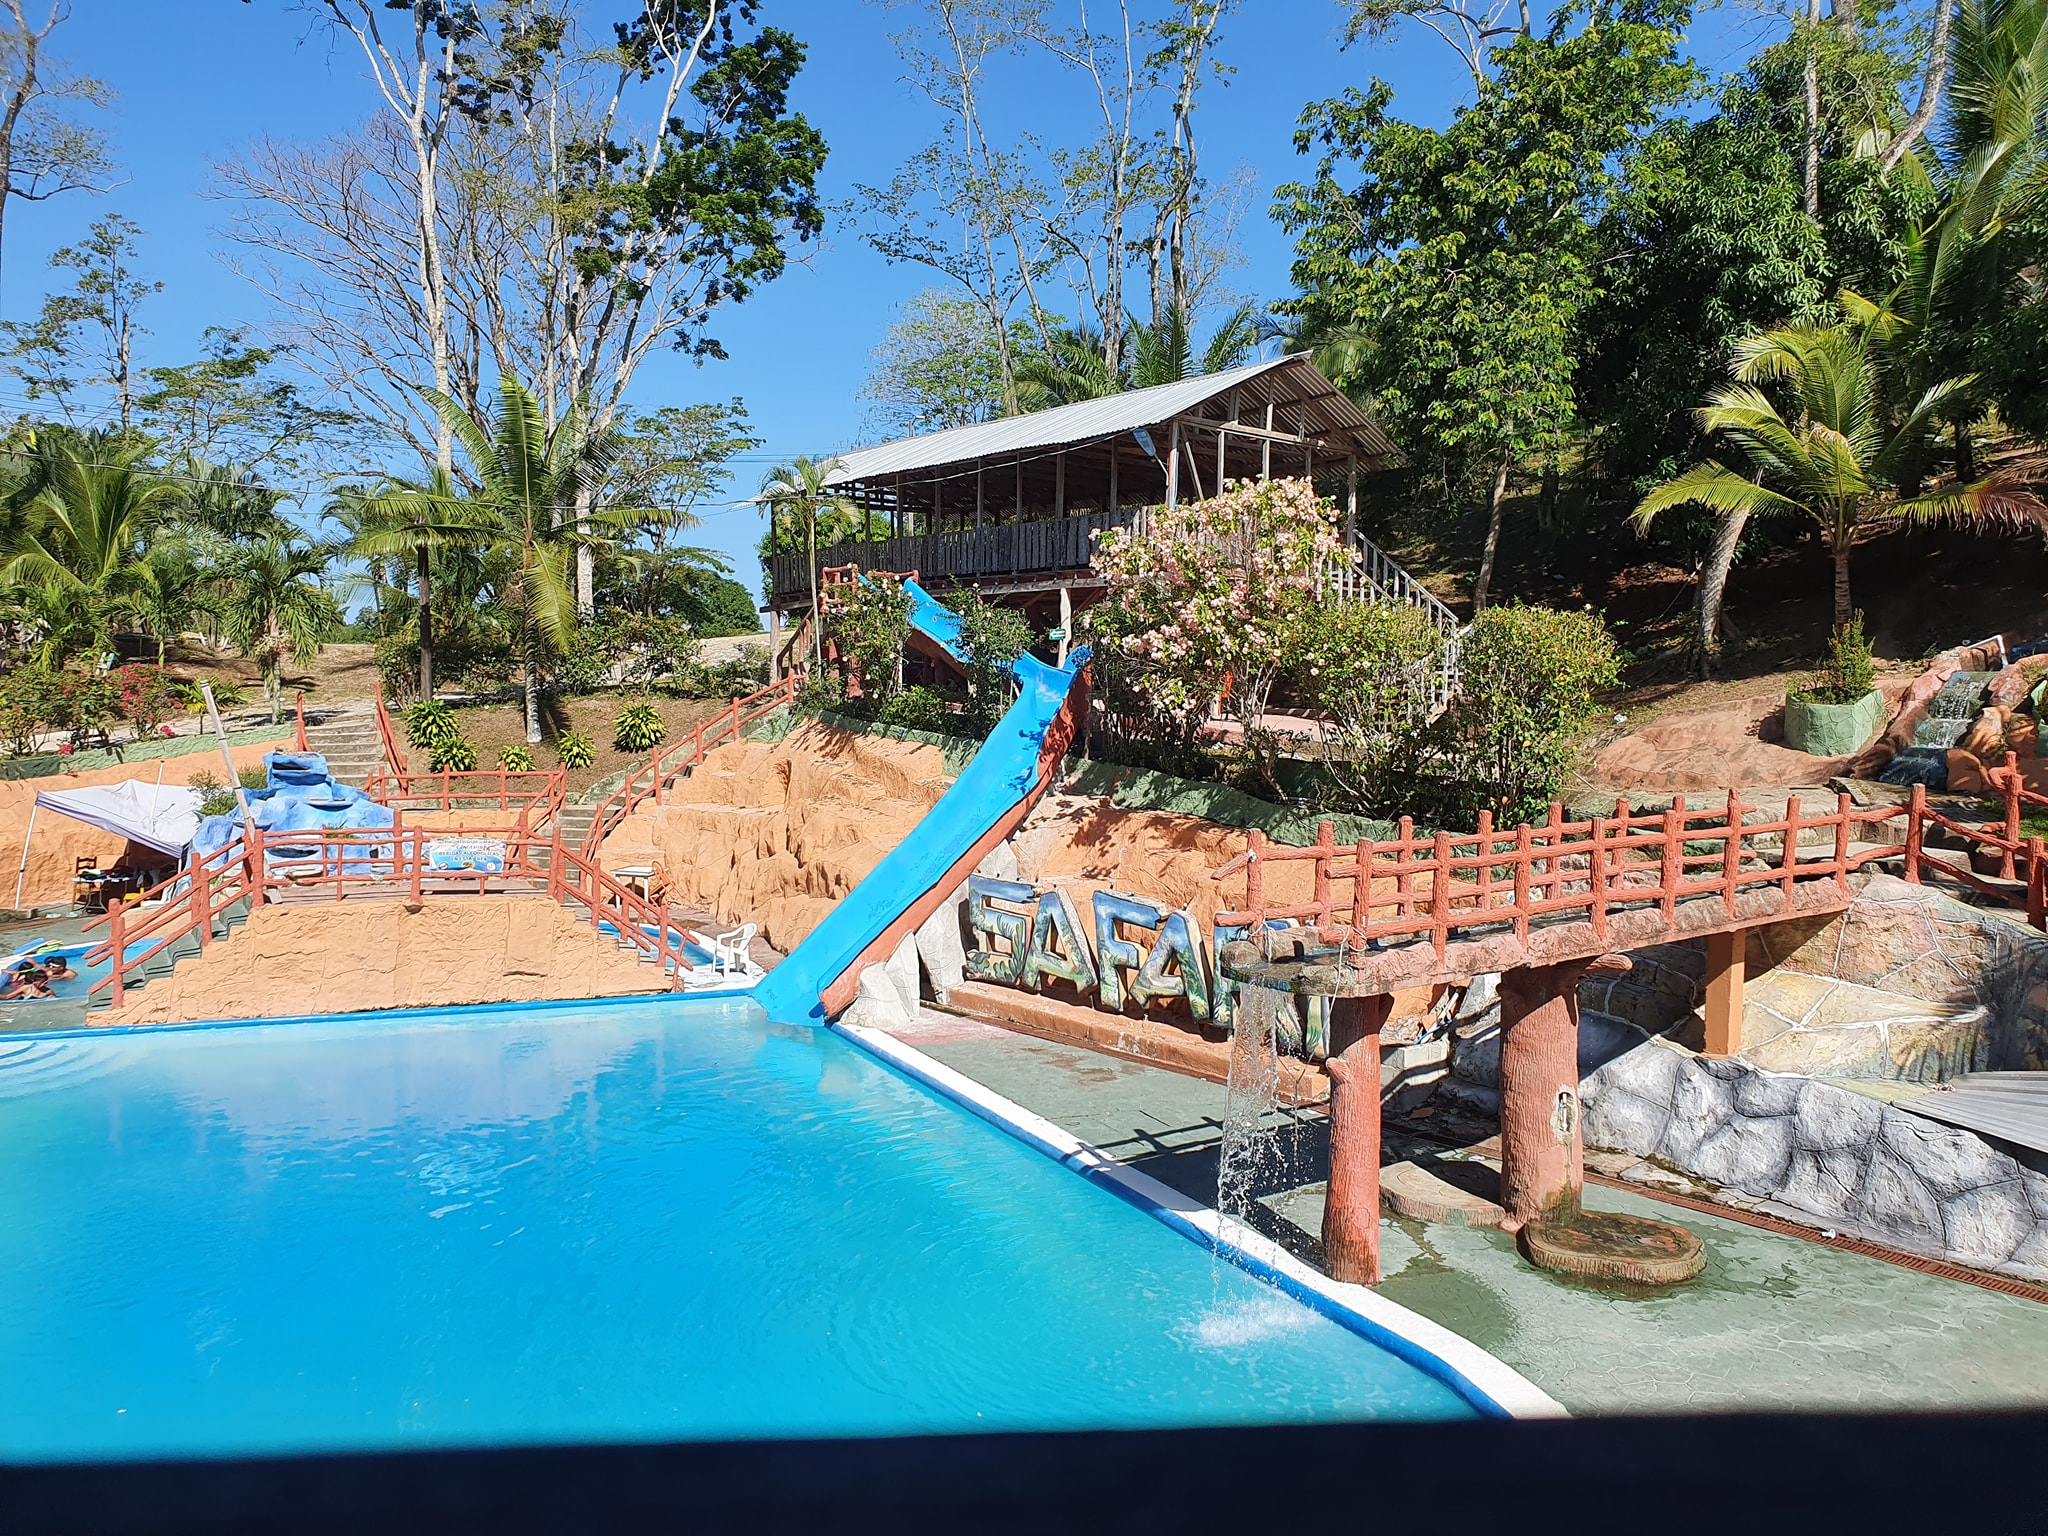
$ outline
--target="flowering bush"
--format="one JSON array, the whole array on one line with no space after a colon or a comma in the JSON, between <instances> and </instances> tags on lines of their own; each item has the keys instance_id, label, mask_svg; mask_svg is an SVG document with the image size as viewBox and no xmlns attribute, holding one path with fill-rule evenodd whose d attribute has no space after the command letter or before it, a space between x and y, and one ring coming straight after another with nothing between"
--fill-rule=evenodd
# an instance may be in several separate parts
<instances>
[{"instance_id":1,"label":"flowering bush","mask_svg":"<svg viewBox=\"0 0 2048 1536\"><path fill-rule=\"evenodd\" d=\"M1082 628L1097 647L1099 680L1114 722L1127 733L1154 736L1168 750L1190 751L1212 706L1239 722L1252 749L1276 679L1296 664L1305 629L1317 611L1320 575L1344 554L1338 517L1305 480L1287 479L1264 482L1230 482L1212 499L1153 512L1143 529L1114 530L1102 536L1092 564L1109 588L1105 600L1083 616Z\"/></svg>"},{"instance_id":2,"label":"flowering bush","mask_svg":"<svg viewBox=\"0 0 2048 1536\"><path fill-rule=\"evenodd\" d=\"M858 581L834 597L824 624L825 639L847 669L848 691L870 701L870 707L880 709L899 688L902 653L910 632L910 599L900 583L880 574Z\"/></svg>"},{"instance_id":3,"label":"flowering bush","mask_svg":"<svg viewBox=\"0 0 2048 1536\"><path fill-rule=\"evenodd\" d=\"M130 663L117 668L105 675L115 694L115 711L118 718L134 723L141 733L151 733L171 715L181 712L183 705L176 685L157 667Z\"/></svg>"}]
</instances>

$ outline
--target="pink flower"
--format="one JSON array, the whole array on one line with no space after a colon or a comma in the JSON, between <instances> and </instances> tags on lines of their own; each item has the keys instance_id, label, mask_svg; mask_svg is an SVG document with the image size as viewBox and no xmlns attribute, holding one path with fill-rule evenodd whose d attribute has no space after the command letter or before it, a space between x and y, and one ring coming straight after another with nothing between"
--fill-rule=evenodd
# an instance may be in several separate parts
<instances>
[{"instance_id":1,"label":"pink flower","mask_svg":"<svg viewBox=\"0 0 2048 1536\"><path fill-rule=\"evenodd\" d=\"M71 755L74 751L74 745L68 741L59 745L58 750L59 754L67 756Z\"/></svg>"}]
</instances>

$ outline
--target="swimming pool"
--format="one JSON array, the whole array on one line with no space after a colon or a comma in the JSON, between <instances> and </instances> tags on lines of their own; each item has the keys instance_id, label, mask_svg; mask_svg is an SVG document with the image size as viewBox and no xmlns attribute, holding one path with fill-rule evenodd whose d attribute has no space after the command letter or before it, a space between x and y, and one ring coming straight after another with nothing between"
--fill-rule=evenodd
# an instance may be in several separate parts
<instances>
[{"instance_id":1,"label":"swimming pool","mask_svg":"<svg viewBox=\"0 0 2048 1536\"><path fill-rule=\"evenodd\" d=\"M825 1030L771 1027L745 1002L664 1003L38 1038L0 1044L0 1458L39 1459L652 1438L819 1435L1470 1416L1474 1410L1444 1383L1207 1253L1156 1220Z\"/></svg>"}]
</instances>

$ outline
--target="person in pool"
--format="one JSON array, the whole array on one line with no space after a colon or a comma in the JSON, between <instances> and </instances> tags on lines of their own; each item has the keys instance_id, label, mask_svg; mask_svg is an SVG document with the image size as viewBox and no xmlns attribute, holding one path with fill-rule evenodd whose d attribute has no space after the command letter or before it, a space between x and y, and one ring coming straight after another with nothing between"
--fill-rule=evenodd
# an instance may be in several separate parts
<instances>
[{"instance_id":1,"label":"person in pool","mask_svg":"<svg viewBox=\"0 0 2048 1536\"><path fill-rule=\"evenodd\" d=\"M47 981L52 983L77 978L78 972L71 968L66 957L61 954L53 954L48 959L45 965Z\"/></svg>"},{"instance_id":2,"label":"person in pool","mask_svg":"<svg viewBox=\"0 0 2048 1536\"><path fill-rule=\"evenodd\" d=\"M5 986L0 986L0 1002L36 998L47 998L53 995L48 984L50 974L33 960L23 960L6 974Z\"/></svg>"}]
</instances>

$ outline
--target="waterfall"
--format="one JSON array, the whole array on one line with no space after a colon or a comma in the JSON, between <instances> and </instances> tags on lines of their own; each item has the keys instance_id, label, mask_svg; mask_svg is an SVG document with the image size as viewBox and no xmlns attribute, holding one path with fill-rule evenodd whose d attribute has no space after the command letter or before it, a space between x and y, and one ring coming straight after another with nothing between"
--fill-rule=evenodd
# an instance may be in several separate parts
<instances>
[{"instance_id":1,"label":"waterfall","mask_svg":"<svg viewBox=\"0 0 2048 1536\"><path fill-rule=\"evenodd\" d=\"M1267 1175L1278 1171L1282 1155L1277 1123L1279 1070L1277 1043L1280 1012L1295 1007L1291 994L1254 986L1243 986L1237 996L1223 1130L1217 1170L1217 1210L1226 1219L1249 1225L1250 1210Z\"/></svg>"}]
</instances>

